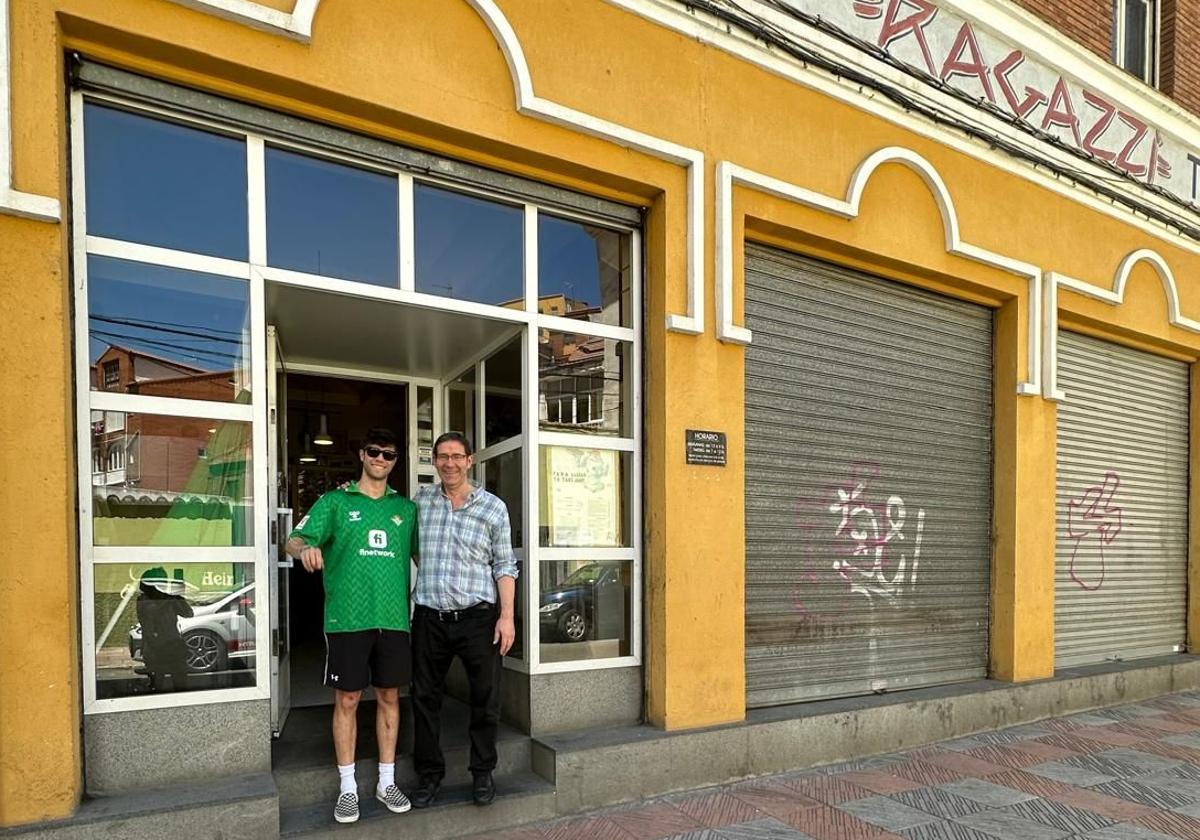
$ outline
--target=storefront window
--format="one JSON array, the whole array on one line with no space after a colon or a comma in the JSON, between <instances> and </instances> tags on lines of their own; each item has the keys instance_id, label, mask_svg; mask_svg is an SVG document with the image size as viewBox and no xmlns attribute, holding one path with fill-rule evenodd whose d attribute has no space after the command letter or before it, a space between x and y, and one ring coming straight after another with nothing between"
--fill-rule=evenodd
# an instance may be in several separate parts
<instances>
[{"instance_id":1,"label":"storefront window","mask_svg":"<svg viewBox=\"0 0 1200 840\"><path fill-rule=\"evenodd\" d=\"M90 381L92 390L222 402L249 402L250 366L249 286L245 281L181 270L96 256L88 257L88 306Z\"/></svg>"},{"instance_id":2,"label":"storefront window","mask_svg":"<svg viewBox=\"0 0 1200 840\"><path fill-rule=\"evenodd\" d=\"M521 340L519 336L484 362L485 402L485 433L483 441L479 442L480 447L490 447L522 433L522 368Z\"/></svg>"},{"instance_id":3,"label":"storefront window","mask_svg":"<svg viewBox=\"0 0 1200 840\"><path fill-rule=\"evenodd\" d=\"M538 310L540 314L566 317L584 321L627 327L631 325L629 235L584 223L538 214Z\"/></svg>"},{"instance_id":4,"label":"storefront window","mask_svg":"<svg viewBox=\"0 0 1200 840\"><path fill-rule=\"evenodd\" d=\"M423 293L482 303L523 308L523 238L524 218L523 209L418 183L415 188L415 234L416 290Z\"/></svg>"},{"instance_id":5,"label":"storefront window","mask_svg":"<svg viewBox=\"0 0 1200 840\"><path fill-rule=\"evenodd\" d=\"M252 564L220 563L173 563L165 557L160 564L98 564L94 566L94 614L97 699L255 686L257 588Z\"/></svg>"},{"instance_id":6,"label":"storefront window","mask_svg":"<svg viewBox=\"0 0 1200 840\"><path fill-rule=\"evenodd\" d=\"M84 109L87 229L91 235L245 261L248 251L246 141L89 103Z\"/></svg>"},{"instance_id":7,"label":"storefront window","mask_svg":"<svg viewBox=\"0 0 1200 840\"><path fill-rule=\"evenodd\" d=\"M630 436L627 357L630 351L629 342L544 329L539 333L539 422L542 430L612 436Z\"/></svg>"},{"instance_id":8,"label":"storefront window","mask_svg":"<svg viewBox=\"0 0 1200 840\"><path fill-rule=\"evenodd\" d=\"M540 565L541 580L539 613L540 635L540 657L542 662L555 662L610 658L631 655L630 637L632 561L571 560L567 561L542 561Z\"/></svg>"},{"instance_id":9,"label":"storefront window","mask_svg":"<svg viewBox=\"0 0 1200 840\"><path fill-rule=\"evenodd\" d=\"M602 548L631 546L631 536L627 500L630 496L630 453L606 449L552 446L542 446L540 452L539 497L540 529L540 545L544 547Z\"/></svg>"},{"instance_id":10,"label":"storefront window","mask_svg":"<svg viewBox=\"0 0 1200 840\"><path fill-rule=\"evenodd\" d=\"M267 229L268 263L272 266L324 276L395 288L399 286L398 211L397 178L276 148L266 149Z\"/></svg>"},{"instance_id":11,"label":"storefront window","mask_svg":"<svg viewBox=\"0 0 1200 840\"><path fill-rule=\"evenodd\" d=\"M93 410L90 434L92 451L93 541L96 546L244 546L253 544L252 512L251 424L243 422Z\"/></svg>"}]
</instances>

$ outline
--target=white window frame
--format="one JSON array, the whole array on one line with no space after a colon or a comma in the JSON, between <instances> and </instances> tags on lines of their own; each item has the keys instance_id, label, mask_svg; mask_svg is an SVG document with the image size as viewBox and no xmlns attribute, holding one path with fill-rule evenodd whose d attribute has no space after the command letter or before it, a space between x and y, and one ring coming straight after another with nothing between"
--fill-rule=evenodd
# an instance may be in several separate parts
<instances>
[{"instance_id":1,"label":"white window frame","mask_svg":"<svg viewBox=\"0 0 1200 840\"><path fill-rule=\"evenodd\" d=\"M469 187L359 159L344 152L276 138L107 93L75 90L70 94L75 322L74 326L82 660L84 714L95 714L270 698L270 605L265 586L271 573L269 555L265 289L268 282L510 322L517 329L484 350L476 361L476 432L483 430L484 388L482 361L515 335L522 336L524 397L521 435L476 453L484 460L522 447L525 497L524 548L517 550L524 570L518 584L524 593L524 660L505 659L505 667L532 674L595 670L642 665L642 282L642 239L638 229L558 207L545 207L482 187ZM254 545L226 548L103 547L93 545L90 418L93 410L150 413L252 423ZM87 314L87 260L90 254L217 275L247 282L250 290L252 405L92 391ZM94 566L111 563L162 562L166 552L172 562L228 562L253 564L255 581L263 586L257 610L255 686L105 699L96 697ZM87 234L83 112L88 101L244 140L248 181L248 260L239 261ZM398 287L390 288L267 266L265 156L268 145L390 174L397 178L400 226ZM524 307L515 309L431 295L415 291L414 191L419 182L524 209ZM631 564L630 654L612 658L540 663L539 619L539 564L543 559L628 560ZM631 498L625 499L631 525L629 548L555 549L539 547L539 458L544 444L631 452ZM632 362L627 366L630 430L627 438L539 431L538 335L543 328L629 342ZM630 327L577 321L538 313L538 216L540 212L609 229L630 236ZM435 387L435 434L442 428L448 389Z\"/></svg>"},{"instance_id":2,"label":"white window frame","mask_svg":"<svg viewBox=\"0 0 1200 840\"><path fill-rule=\"evenodd\" d=\"M1145 34L1144 45L1146 52L1147 71L1140 76L1134 76L1152 87L1158 88L1160 83L1162 15L1162 0L1113 0L1113 25L1112 60L1114 64L1132 74L1127 66L1128 60L1125 53L1127 12L1129 3L1147 3L1150 7L1147 17L1147 26L1148 30Z\"/></svg>"}]
</instances>

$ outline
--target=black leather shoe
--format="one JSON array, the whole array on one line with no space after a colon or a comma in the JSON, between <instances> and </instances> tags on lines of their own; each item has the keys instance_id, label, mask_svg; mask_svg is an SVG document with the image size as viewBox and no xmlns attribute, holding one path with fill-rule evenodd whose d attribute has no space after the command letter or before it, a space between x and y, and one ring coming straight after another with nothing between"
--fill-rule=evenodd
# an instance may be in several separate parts
<instances>
[{"instance_id":1,"label":"black leather shoe","mask_svg":"<svg viewBox=\"0 0 1200 840\"><path fill-rule=\"evenodd\" d=\"M414 808L426 808L433 805L440 787L440 781L432 779L426 779L421 781L420 786L411 793L410 800Z\"/></svg>"},{"instance_id":2,"label":"black leather shoe","mask_svg":"<svg viewBox=\"0 0 1200 840\"><path fill-rule=\"evenodd\" d=\"M474 774L474 781L472 790L473 800L476 805L483 806L489 805L494 801L496 792L492 775L489 771L488 773Z\"/></svg>"}]
</instances>

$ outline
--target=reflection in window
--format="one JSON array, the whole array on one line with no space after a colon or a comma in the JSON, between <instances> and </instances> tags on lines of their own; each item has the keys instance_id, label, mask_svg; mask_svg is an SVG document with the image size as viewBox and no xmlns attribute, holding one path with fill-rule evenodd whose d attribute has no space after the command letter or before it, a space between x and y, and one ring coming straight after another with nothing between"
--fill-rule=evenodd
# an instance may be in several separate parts
<instances>
[{"instance_id":1,"label":"reflection in window","mask_svg":"<svg viewBox=\"0 0 1200 840\"><path fill-rule=\"evenodd\" d=\"M398 287L398 188L396 178L279 149L268 148L266 155L268 262L272 266L323 276L364 282L387 287Z\"/></svg>"},{"instance_id":2,"label":"reflection in window","mask_svg":"<svg viewBox=\"0 0 1200 840\"><path fill-rule=\"evenodd\" d=\"M87 234L245 261L248 253L247 194L247 167L244 141L89 103L84 109Z\"/></svg>"},{"instance_id":3,"label":"reflection in window","mask_svg":"<svg viewBox=\"0 0 1200 840\"><path fill-rule=\"evenodd\" d=\"M416 291L463 300L523 308L523 209L417 183L415 190L415 235Z\"/></svg>"},{"instance_id":4,"label":"reflection in window","mask_svg":"<svg viewBox=\"0 0 1200 840\"><path fill-rule=\"evenodd\" d=\"M218 563L173 563L166 561L158 565L102 564L94 565L96 678L98 699L255 685L256 636L255 631L257 594L251 564Z\"/></svg>"},{"instance_id":5,"label":"reflection in window","mask_svg":"<svg viewBox=\"0 0 1200 840\"><path fill-rule=\"evenodd\" d=\"M89 358L92 368L91 389L147 395L226 402L249 402L250 368L249 286L245 281L91 255L88 259Z\"/></svg>"},{"instance_id":6,"label":"reflection in window","mask_svg":"<svg viewBox=\"0 0 1200 840\"><path fill-rule=\"evenodd\" d=\"M608 658L631 655L631 638L630 619L632 614L631 593L632 567L631 560L614 561L543 561L540 565L540 598L539 613L541 662L553 662Z\"/></svg>"},{"instance_id":7,"label":"reflection in window","mask_svg":"<svg viewBox=\"0 0 1200 840\"><path fill-rule=\"evenodd\" d=\"M544 329L539 334L539 419L542 430L617 436L630 436L632 429L627 416L630 408L628 372L625 362L631 347L627 342Z\"/></svg>"},{"instance_id":8,"label":"reflection in window","mask_svg":"<svg viewBox=\"0 0 1200 840\"><path fill-rule=\"evenodd\" d=\"M522 449L515 449L491 458L482 464L485 489L497 496L504 502L508 510L512 535L513 547L518 548L523 547L523 515L524 505Z\"/></svg>"},{"instance_id":9,"label":"reflection in window","mask_svg":"<svg viewBox=\"0 0 1200 840\"><path fill-rule=\"evenodd\" d=\"M522 432L522 415L521 340L519 336L484 362L485 401L485 434L480 448L493 446Z\"/></svg>"},{"instance_id":10,"label":"reflection in window","mask_svg":"<svg viewBox=\"0 0 1200 840\"><path fill-rule=\"evenodd\" d=\"M630 304L629 236L599 227L538 214L538 254L539 292L538 309L540 314L559 316L618 326L630 326L631 317Z\"/></svg>"},{"instance_id":11,"label":"reflection in window","mask_svg":"<svg viewBox=\"0 0 1200 840\"><path fill-rule=\"evenodd\" d=\"M632 543L627 501L631 496L630 453L604 449L556 446L543 446L540 451L539 512L540 545L548 547L627 547Z\"/></svg>"},{"instance_id":12,"label":"reflection in window","mask_svg":"<svg viewBox=\"0 0 1200 840\"><path fill-rule=\"evenodd\" d=\"M102 546L244 546L253 544L252 516L251 423L135 413L91 411L93 518L94 545Z\"/></svg>"}]
</instances>

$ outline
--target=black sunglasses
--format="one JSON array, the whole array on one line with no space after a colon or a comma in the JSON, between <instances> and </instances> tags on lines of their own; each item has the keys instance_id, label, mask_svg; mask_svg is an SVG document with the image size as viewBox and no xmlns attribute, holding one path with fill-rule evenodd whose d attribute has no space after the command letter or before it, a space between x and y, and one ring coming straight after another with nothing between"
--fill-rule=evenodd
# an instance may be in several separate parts
<instances>
[{"instance_id":1,"label":"black sunglasses","mask_svg":"<svg viewBox=\"0 0 1200 840\"><path fill-rule=\"evenodd\" d=\"M382 458L386 461L390 462L395 460L398 456L397 451L393 450L382 449L374 446L368 446L363 450L369 458Z\"/></svg>"}]
</instances>

